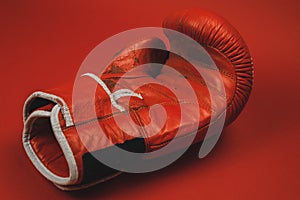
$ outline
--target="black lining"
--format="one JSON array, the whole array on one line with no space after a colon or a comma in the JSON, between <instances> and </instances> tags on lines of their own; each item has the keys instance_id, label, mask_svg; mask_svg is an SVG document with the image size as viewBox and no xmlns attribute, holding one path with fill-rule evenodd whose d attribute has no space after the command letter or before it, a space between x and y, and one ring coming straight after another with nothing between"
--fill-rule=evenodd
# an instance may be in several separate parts
<instances>
[{"instance_id":1,"label":"black lining","mask_svg":"<svg viewBox=\"0 0 300 200\"><path fill-rule=\"evenodd\" d=\"M111 146L107 148L95 151L91 153L90 152L83 155L82 160L83 158L83 179L81 183L82 184L90 183L111 176L119 171L109 167L102 163L94 157L94 155L96 156L104 153L108 153L112 151L112 150ZM143 138L135 138L135 139L127 141L122 144L115 145L122 149L130 152L139 153L144 153L146 148L145 143Z\"/></svg>"},{"instance_id":2,"label":"black lining","mask_svg":"<svg viewBox=\"0 0 300 200\"><path fill-rule=\"evenodd\" d=\"M34 98L29 104L28 109L28 113L32 113L35 110L41 107L45 106L49 104L53 104L55 102L42 98L41 98L37 97L39 98Z\"/></svg>"}]
</instances>

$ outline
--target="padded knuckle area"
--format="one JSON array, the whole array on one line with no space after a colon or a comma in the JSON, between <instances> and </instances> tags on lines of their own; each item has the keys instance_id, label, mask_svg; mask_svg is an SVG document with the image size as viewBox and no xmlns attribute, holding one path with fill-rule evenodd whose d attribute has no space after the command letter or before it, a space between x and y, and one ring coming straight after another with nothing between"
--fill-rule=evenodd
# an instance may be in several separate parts
<instances>
[{"instance_id":1,"label":"padded knuckle area","mask_svg":"<svg viewBox=\"0 0 300 200\"><path fill-rule=\"evenodd\" d=\"M195 131L197 132L194 143L201 141L205 136L206 131L211 122L217 121L222 114L226 113L225 125L229 124L240 114L248 99L252 88L253 78L253 65L251 56L247 46L236 29L231 26L226 20L208 11L197 9L189 9L176 12L168 16L163 23L163 27L180 32L192 38L202 46L213 62L196 62L192 64L186 59L166 49L164 42L157 38L144 39L116 53L110 63L101 75L86 73L82 80L82 98L74 104L73 97L73 81L62 86L32 94L25 103L24 110L24 123L23 142L31 160L38 167L41 173L60 187L69 190L85 188L99 182L115 177L120 172L103 164L93 157L91 153L99 154L111 151L111 147L115 145L130 152L152 152L160 149L168 144L172 140L186 136ZM167 113L165 121L161 126L162 114L158 113L151 114L151 110L159 111L159 104ZM90 83L97 84L93 98L88 98L87 91ZM182 41L169 37L170 44L179 49ZM159 65L140 67L138 66L154 62ZM155 135L150 133L159 128ZM153 45L160 48L148 48ZM193 54L193 48L187 53ZM186 110L182 114L182 106ZM179 129L184 130L177 135ZM103 134L99 134L100 128Z\"/></svg>"},{"instance_id":2,"label":"padded knuckle area","mask_svg":"<svg viewBox=\"0 0 300 200\"><path fill-rule=\"evenodd\" d=\"M207 50L219 69L223 76L225 74L235 79L235 87L226 87L228 81L224 81L226 90L226 94L231 93L229 90L233 90L234 92L233 96L229 94L232 98L229 107L228 105L227 123L229 123L237 117L245 105L250 95L253 81L253 62L248 48L241 36L235 28L223 18L211 12L200 9L188 9L172 13L163 21L163 27L175 30L185 34L189 36L195 40Z\"/></svg>"}]
</instances>

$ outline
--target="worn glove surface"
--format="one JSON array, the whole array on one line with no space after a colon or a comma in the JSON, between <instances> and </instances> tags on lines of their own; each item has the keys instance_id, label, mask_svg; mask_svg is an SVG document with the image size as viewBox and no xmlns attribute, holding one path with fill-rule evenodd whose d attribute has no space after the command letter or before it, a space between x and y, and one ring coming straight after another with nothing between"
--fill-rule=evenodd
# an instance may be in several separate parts
<instances>
[{"instance_id":1,"label":"worn glove surface","mask_svg":"<svg viewBox=\"0 0 300 200\"><path fill-rule=\"evenodd\" d=\"M72 105L72 98L73 82L52 89L34 92L26 101L24 107L24 122L23 143L27 154L39 172L62 189L71 190L84 188L111 178L121 173L108 167L96 160L89 152L94 151L107 151L111 145L115 145L132 152L151 152L165 146L171 141L197 130L197 135L193 143L203 140L205 133L210 122L219 119L211 115L218 116L226 112L226 125L230 124L240 113L248 100L252 86L253 70L252 59L245 43L237 31L224 19L205 10L180 10L168 16L163 23L163 27L181 32L192 38L202 45L211 57L221 73L222 85L217 77L218 72L211 68L199 65L209 78L209 81L203 79L191 64L178 55L164 50L145 48L139 48L152 43L164 48L165 44L161 40L154 38L140 41L119 53L114 60L99 77L88 74L84 74L82 78L87 84L97 81L102 83L97 86L95 99L84 99L76 104ZM162 105L167 114L165 124L153 135L145 127L152 122L152 129L155 129L155 120L160 121L160 116L150 116L149 111L151 106L155 109L156 104ZM172 91L158 84L147 84L135 90L135 82L165 82L173 87L185 97L179 100ZM117 89L124 88L133 91L124 96L108 95ZM186 79L195 92L197 102L186 90L182 84ZM163 65L152 68L146 67L139 69L137 66L149 63L159 63ZM121 129L114 119L116 116L123 127L127 127L131 132L130 134ZM109 141L103 139L102 135L96 134L99 124ZM88 113L95 106L97 118L91 117ZM140 128L127 122L128 113L132 119ZM180 73L174 73L163 66L169 66ZM176 135L180 125L184 130L180 135ZM75 111L80 114L75 121L73 115ZM125 73L136 68L136 70L123 77ZM181 113L180 107L184 106L186 113ZM223 83L226 95L222 95L222 87ZM78 132L83 132L85 137L79 137ZM226 100L226 106L217 103ZM195 105L198 106L199 113L195 113ZM209 94L208 85L214 88ZM84 144L89 144L89 150L87 150ZM176 48L180 48L180 44L175 43ZM210 96L216 101L211 103ZM122 82L118 82L122 76Z\"/></svg>"}]
</instances>

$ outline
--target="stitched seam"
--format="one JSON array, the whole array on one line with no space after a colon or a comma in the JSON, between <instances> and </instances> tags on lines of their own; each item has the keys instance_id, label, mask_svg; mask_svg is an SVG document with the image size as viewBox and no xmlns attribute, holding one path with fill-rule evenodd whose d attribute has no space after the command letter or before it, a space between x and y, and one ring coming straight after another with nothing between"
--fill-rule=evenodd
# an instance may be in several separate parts
<instances>
[{"instance_id":1,"label":"stitched seam","mask_svg":"<svg viewBox=\"0 0 300 200\"><path fill-rule=\"evenodd\" d=\"M147 85L145 86L151 89L156 92L157 92L168 98L170 96L168 96L164 93L159 90L157 90L150 85ZM221 96L221 97L225 98L224 94L223 94L216 89L217 88L211 85L209 87L213 89L214 91L215 92ZM212 107L212 105L204 102L202 102L202 106L203 104L208 110L210 107L213 110L215 110L215 108L212 108L211 107ZM203 86L207 87L207 85L205 84L200 84ZM195 76L194 78L196 78ZM173 100L172 98L171 100Z\"/></svg>"},{"instance_id":2,"label":"stitched seam","mask_svg":"<svg viewBox=\"0 0 300 200\"><path fill-rule=\"evenodd\" d=\"M142 123L139 116L138 115L134 110L134 114L136 121L137 119L138 124L140 127L139 126L140 133L143 137L145 145L145 152L149 151L147 150L150 149L148 140L146 139L148 139L147 134L144 128L143 127Z\"/></svg>"},{"instance_id":3,"label":"stitched seam","mask_svg":"<svg viewBox=\"0 0 300 200\"><path fill-rule=\"evenodd\" d=\"M75 127L77 127L87 125L93 123L100 122L104 122L108 120L113 118L115 115L122 114L122 112L115 112L115 113L108 115L99 117L85 121L77 123L75 125L67 127L66 126L62 127L62 130L66 131ZM172 102L162 103L159 105L166 105L164 106L171 105L190 104L192 104L198 105L198 103L183 101L179 101L181 102ZM137 108L126 110L128 112L135 112L137 110L148 108L148 106L144 105L142 106L140 106ZM213 112L217 112L216 111L212 109L211 111Z\"/></svg>"},{"instance_id":4,"label":"stitched seam","mask_svg":"<svg viewBox=\"0 0 300 200\"><path fill-rule=\"evenodd\" d=\"M193 131L186 134L182 135L176 137L176 135L173 139L157 144L150 145L150 147L152 147L157 148L165 146L166 144L173 140L179 139L183 137L186 137L195 132ZM225 111L224 111L217 116L219 117L217 117L211 122L206 123L206 124L199 129L199 128L196 130L194 131L198 131L197 132L194 139L196 138L199 133L203 130L207 128L211 125L217 122L220 117L225 114Z\"/></svg>"},{"instance_id":5,"label":"stitched seam","mask_svg":"<svg viewBox=\"0 0 300 200\"><path fill-rule=\"evenodd\" d=\"M236 77L235 75L235 89L234 94L231 99L226 109L231 109L232 105L233 107L233 102L235 102L237 94L237 88L239 88L238 85L240 83L238 79L238 73L236 67L236 65L232 63L229 57L223 52L222 52L218 49L212 46L208 45L206 45L206 46L215 50L229 60L231 64L234 69ZM251 66L252 64L253 63L248 64ZM244 70L247 71L249 70Z\"/></svg>"}]
</instances>

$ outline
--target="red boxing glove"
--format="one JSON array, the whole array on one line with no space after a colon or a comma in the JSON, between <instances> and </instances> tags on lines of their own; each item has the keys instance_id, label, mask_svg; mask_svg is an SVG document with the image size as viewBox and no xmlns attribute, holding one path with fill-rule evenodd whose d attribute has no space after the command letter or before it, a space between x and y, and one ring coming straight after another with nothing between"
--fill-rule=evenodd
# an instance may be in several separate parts
<instances>
[{"instance_id":1,"label":"red boxing glove","mask_svg":"<svg viewBox=\"0 0 300 200\"><path fill-rule=\"evenodd\" d=\"M90 154L91 151L107 151L114 145L126 150L139 153L155 151L167 145L170 141L187 134L194 129L196 124L197 133L194 143L203 140L207 126L210 122L219 118L212 118L212 113L219 117L226 110L226 125L232 122L240 113L248 100L252 87L253 71L252 59L245 43L237 31L226 21L222 18L204 10L183 10L172 14L164 20L163 27L177 31L191 37L204 47L211 57L219 70L226 95L226 99L220 92L222 88L216 77L216 71L209 67L202 67L209 79L204 81L190 63L182 57L168 51L164 50L165 44L157 38L143 40L120 52L100 77L85 73L81 79L87 82L96 81L100 83L96 90L95 99L83 99L73 106L72 101L73 82L53 89L33 93L27 100L24 107L24 121L23 142L25 150L30 159L37 169L48 179L62 189L69 190L81 189L109 179L115 176L121 172L104 165ZM149 116L150 107L158 103L163 106L167 114L165 124L155 135L151 135L145 127L155 120ZM136 80L140 82L163 81L174 86L178 92L185 95L185 101L178 101L173 92L157 84L147 84L135 90L131 80ZM127 111L125 98L114 97L112 92L116 90L121 76L135 68L131 74L122 84L127 85L126 96L131 96ZM181 84L184 79L188 81L195 93L199 109L195 114L195 102L191 102L192 97ZM117 117L124 127L129 127L134 134L128 134L117 125L114 117ZM126 122L126 112L140 128L132 127ZM99 124L109 141L105 140L97 132ZM139 69L138 66L149 63L156 63L163 64ZM92 118L87 114L94 106L96 111L96 118ZM172 41L173 48L180 49L180 41ZM146 48L151 43L163 49L156 49ZM179 72L180 76L164 67L169 66ZM189 113L181 113L180 106L185 106ZM176 131L184 126L182 134L178 136ZM75 119L73 115L76 110L81 115ZM225 107L218 103L219 99L226 102ZM209 97L217 98L216 102L212 103ZM84 132L84 137L79 136L78 131ZM209 91L208 85L213 86L213 91ZM166 33L171 42L174 38ZM89 144L88 150L85 144ZM200 114L201 118L196 118Z\"/></svg>"}]
</instances>

